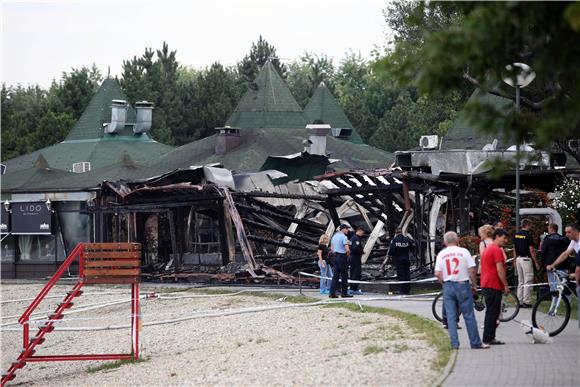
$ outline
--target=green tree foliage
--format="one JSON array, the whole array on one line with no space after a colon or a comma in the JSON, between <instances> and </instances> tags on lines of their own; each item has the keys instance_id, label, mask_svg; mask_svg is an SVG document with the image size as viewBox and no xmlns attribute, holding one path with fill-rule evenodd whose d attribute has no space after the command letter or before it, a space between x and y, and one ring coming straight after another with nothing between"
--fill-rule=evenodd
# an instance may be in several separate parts
<instances>
[{"instance_id":1,"label":"green tree foliage","mask_svg":"<svg viewBox=\"0 0 580 387\"><path fill-rule=\"evenodd\" d=\"M245 82L253 82L259 70L266 62L270 61L274 67L283 78L286 78L287 72L286 66L281 62L277 55L276 48L270 44L260 35L257 42L251 44L250 53L244 57L238 65L238 71Z\"/></svg>"},{"instance_id":2,"label":"green tree foliage","mask_svg":"<svg viewBox=\"0 0 580 387\"><path fill-rule=\"evenodd\" d=\"M49 97L50 110L63 113L68 113L74 120L79 119L102 80L102 76L94 63L91 68L84 66L79 69L74 69L69 73L63 72L62 77L59 82L53 81L48 95Z\"/></svg>"},{"instance_id":3,"label":"green tree foliage","mask_svg":"<svg viewBox=\"0 0 580 387\"><path fill-rule=\"evenodd\" d=\"M171 144L175 142L172 128L177 128L181 125L180 106L180 98L178 80L178 71L179 65L176 58L176 51L170 51L168 45L164 42L161 49L154 51L147 47L143 55L123 62L123 74L120 83L132 105L138 100L146 100L155 103L152 127L152 134L155 139L166 144Z\"/></svg>"},{"instance_id":4,"label":"green tree foliage","mask_svg":"<svg viewBox=\"0 0 580 387\"><path fill-rule=\"evenodd\" d=\"M40 120L48 110L47 96L47 92L38 86L33 86L25 88L19 85L15 87L7 86L3 84L1 92L1 112L2 134L1 148L2 152L2 160L10 159L19 155L26 153L28 149L27 139L30 134L34 132Z\"/></svg>"},{"instance_id":5,"label":"green tree foliage","mask_svg":"<svg viewBox=\"0 0 580 387\"><path fill-rule=\"evenodd\" d=\"M2 148L2 160L7 160L58 142L62 141L86 107L96 88L101 79L98 69L94 66L73 69L68 73L64 71L62 77L58 82L54 81L48 91L37 86L23 87L19 85L15 87L2 85L1 98Z\"/></svg>"},{"instance_id":6,"label":"green tree foliage","mask_svg":"<svg viewBox=\"0 0 580 387\"><path fill-rule=\"evenodd\" d=\"M529 87L522 90L522 111L518 114L512 109L501 111L486 109L475 104L469 109L473 124L485 131L495 130L514 137L521 142L531 142L547 147L554 142L562 146L567 138L580 136L580 89L578 85L580 81L580 4L560 2L468 2L456 3L430 2L417 5L417 12L424 15L435 14L451 19L456 15L461 15L461 23L442 24L440 29L423 34L423 43L417 46L395 40L394 47L380 62L380 69L394 76L402 83L414 83L422 93L444 93L450 90L460 90L467 83L496 95L515 100L514 90L500 81L506 76L513 76L506 71L506 65L516 62L523 62L532 66L538 77ZM409 24L420 29L421 18L411 18ZM501 121L505 123L500 127L489 127L482 124ZM572 152L573 156L580 161L580 154Z\"/></svg>"},{"instance_id":7,"label":"green tree foliage","mask_svg":"<svg viewBox=\"0 0 580 387\"><path fill-rule=\"evenodd\" d=\"M460 97L457 93L446 96L433 97L427 96L421 96L414 100L410 91L404 90L399 94L394 105L383 117L379 122L379 126L370 139L369 144L390 151L415 148L419 143L419 139L422 135L433 134L444 135L451 125L456 114L456 106Z\"/></svg>"},{"instance_id":8,"label":"green tree foliage","mask_svg":"<svg viewBox=\"0 0 580 387\"><path fill-rule=\"evenodd\" d=\"M74 124L76 122L71 115L67 113L48 111L39 122L36 130L29 135L27 139L27 146L29 152L55 144L64 140L70 129Z\"/></svg>"},{"instance_id":9,"label":"green tree foliage","mask_svg":"<svg viewBox=\"0 0 580 387\"><path fill-rule=\"evenodd\" d=\"M215 127L223 126L233 111L239 99L245 90L245 86L240 81L236 70L232 68L226 68L219 63L214 63L207 69L187 73L187 80L183 82L182 111L183 122L180 130L174 131L177 142L182 144L214 134Z\"/></svg>"},{"instance_id":10,"label":"green tree foliage","mask_svg":"<svg viewBox=\"0 0 580 387\"><path fill-rule=\"evenodd\" d=\"M288 75L286 80L291 91L296 100L301 107L305 107L309 100L318 86L323 82L330 91L334 93L334 81L335 69L332 59L323 54L319 55L306 52L297 60L292 62L288 66Z\"/></svg>"}]
</instances>

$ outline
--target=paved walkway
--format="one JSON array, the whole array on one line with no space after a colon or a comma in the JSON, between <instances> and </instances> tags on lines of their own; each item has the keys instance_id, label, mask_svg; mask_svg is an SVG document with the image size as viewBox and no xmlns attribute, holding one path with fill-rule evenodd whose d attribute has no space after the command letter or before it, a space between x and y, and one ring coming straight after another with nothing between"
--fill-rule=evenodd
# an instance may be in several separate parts
<instances>
[{"instance_id":1,"label":"paved walkway","mask_svg":"<svg viewBox=\"0 0 580 387\"><path fill-rule=\"evenodd\" d=\"M554 343L545 345L532 344L530 336L524 334L520 325L514 321L501 324L497 332L497 339L505 341L506 345L494 346L488 350L470 350L466 329L459 330L461 344L453 370L443 383L444 386L571 386L580 387L580 333L577 320L570 320L565 330L554 338ZM416 314L427 318L434 319L431 312L431 301L390 300L382 301L363 301L367 298L385 295L368 294L356 297L363 304L390 308ZM521 309L516 320L531 320L531 309ZM297 294L298 290L279 289L273 288L271 292ZM479 327L483 324L484 312L475 312ZM304 295L315 297L321 297L317 291L307 290ZM466 327L462 319L459 326Z\"/></svg>"}]
</instances>

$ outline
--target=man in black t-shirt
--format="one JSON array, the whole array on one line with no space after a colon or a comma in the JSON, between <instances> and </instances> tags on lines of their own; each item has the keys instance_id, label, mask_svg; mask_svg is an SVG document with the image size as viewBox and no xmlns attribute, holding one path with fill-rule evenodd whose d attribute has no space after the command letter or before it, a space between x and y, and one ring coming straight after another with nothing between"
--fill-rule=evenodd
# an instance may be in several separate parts
<instances>
[{"instance_id":1,"label":"man in black t-shirt","mask_svg":"<svg viewBox=\"0 0 580 387\"><path fill-rule=\"evenodd\" d=\"M538 271L540 267L536 257L536 251L535 253L533 238L529 230L531 223L527 218L522 221L522 229L514 234L514 253L515 263L518 279L517 296L520 302L520 306L524 308L531 308L531 295L534 276L534 265Z\"/></svg>"},{"instance_id":2,"label":"man in black t-shirt","mask_svg":"<svg viewBox=\"0 0 580 387\"><path fill-rule=\"evenodd\" d=\"M545 266L552 265L556 260L568 247L569 241L566 237L558 233L558 225L553 223L548 225L548 234L544 239L541 246L541 254L544 267ZM555 274L551 271L547 269L547 276L551 292L557 291ZM556 269L561 270L566 270L568 269L563 262L557 266Z\"/></svg>"}]
</instances>

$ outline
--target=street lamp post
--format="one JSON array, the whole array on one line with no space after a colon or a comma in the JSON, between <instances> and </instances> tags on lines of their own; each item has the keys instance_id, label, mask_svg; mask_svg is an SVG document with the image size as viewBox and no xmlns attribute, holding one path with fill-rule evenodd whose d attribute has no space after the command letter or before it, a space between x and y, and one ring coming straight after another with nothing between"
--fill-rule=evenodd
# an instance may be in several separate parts
<instances>
[{"instance_id":1,"label":"street lamp post","mask_svg":"<svg viewBox=\"0 0 580 387\"><path fill-rule=\"evenodd\" d=\"M516 95L516 114L518 114L520 110L520 89L530 84L535 78L535 74L531 67L523 63L514 63L505 67L511 74L502 80L509 85L515 87ZM516 231L519 231L520 227L520 150L519 138L516 143L516 169L515 173L516 177Z\"/></svg>"}]
</instances>

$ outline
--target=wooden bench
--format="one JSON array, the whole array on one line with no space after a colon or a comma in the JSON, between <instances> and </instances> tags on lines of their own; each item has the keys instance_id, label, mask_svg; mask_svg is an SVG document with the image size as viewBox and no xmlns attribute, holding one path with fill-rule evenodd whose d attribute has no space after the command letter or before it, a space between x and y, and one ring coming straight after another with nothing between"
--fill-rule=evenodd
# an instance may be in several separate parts
<instances>
[{"instance_id":1,"label":"wooden bench","mask_svg":"<svg viewBox=\"0 0 580 387\"><path fill-rule=\"evenodd\" d=\"M141 244L137 243L85 243L83 253L83 272L84 282L90 284L118 284L139 283L141 272Z\"/></svg>"}]
</instances>

